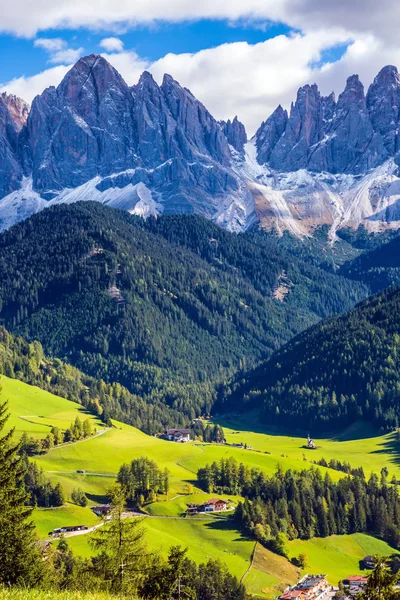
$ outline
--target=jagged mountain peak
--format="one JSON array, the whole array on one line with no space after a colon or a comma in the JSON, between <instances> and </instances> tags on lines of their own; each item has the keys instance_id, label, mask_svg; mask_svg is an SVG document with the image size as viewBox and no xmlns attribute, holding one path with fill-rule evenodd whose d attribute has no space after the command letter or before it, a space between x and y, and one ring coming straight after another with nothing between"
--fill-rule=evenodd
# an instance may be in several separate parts
<instances>
[{"instance_id":1,"label":"jagged mountain peak","mask_svg":"<svg viewBox=\"0 0 400 600\"><path fill-rule=\"evenodd\" d=\"M400 76L397 67L393 65L387 65L381 69L375 78L373 83L384 84L386 85L391 84L400 85Z\"/></svg>"},{"instance_id":2,"label":"jagged mountain peak","mask_svg":"<svg viewBox=\"0 0 400 600\"><path fill-rule=\"evenodd\" d=\"M22 99L14 95L7 94L5 91L0 94L0 101L7 109L18 131L26 124L28 117L30 109L30 105Z\"/></svg>"},{"instance_id":3,"label":"jagged mountain peak","mask_svg":"<svg viewBox=\"0 0 400 600\"><path fill-rule=\"evenodd\" d=\"M128 86L116 69L104 58L100 55L93 54L82 58L74 65L66 75L60 84L57 89L58 94L62 95L68 100L73 102L81 95L95 95L96 98L100 99L111 92L117 90L128 91Z\"/></svg>"},{"instance_id":4,"label":"jagged mountain peak","mask_svg":"<svg viewBox=\"0 0 400 600\"><path fill-rule=\"evenodd\" d=\"M357 74L354 74L347 78L346 85L344 91L339 95L338 102L338 107L344 105L357 104L363 107L364 106L365 98L364 87Z\"/></svg>"}]
</instances>

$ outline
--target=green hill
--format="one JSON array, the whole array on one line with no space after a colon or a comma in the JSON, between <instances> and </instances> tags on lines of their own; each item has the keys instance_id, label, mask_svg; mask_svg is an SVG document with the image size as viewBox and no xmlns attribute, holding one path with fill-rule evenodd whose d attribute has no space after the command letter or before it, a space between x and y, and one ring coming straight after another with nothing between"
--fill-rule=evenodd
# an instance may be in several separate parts
<instances>
[{"instance_id":1,"label":"green hill","mask_svg":"<svg viewBox=\"0 0 400 600\"><path fill-rule=\"evenodd\" d=\"M10 417L7 423L7 428L14 428L16 436L19 437L24 433L37 438L43 438L48 434L52 427L58 427L64 432L78 416L82 419L88 418L92 421L93 427L104 428L104 424L98 419L86 411L80 406L75 403L50 393L37 387L29 385L21 381L0 376L0 385L2 389L1 401L8 401Z\"/></svg>"},{"instance_id":2,"label":"green hill","mask_svg":"<svg viewBox=\"0 0 400 600\"><path fill-rule=\"evenodd\" d=\"M260 406L264 423L288 427L328 431L337 430L363 418L377 425L392 429L398 426L398 403L400 384L399 342L400 326L400 289L390 289L368 299L346 315L325 321L311 328L287 344L268 361L236 380L223 398L222 406L228 408L235 406ZM398 443L395 438L389 445Z\"/></svg>"},{"instance_id":3,"label":"green hill","mask_svg":"<svg viewBox=\"0 0 400 600\"><path fill-rule=\"evenodd\" d=\"M279 463L285 471L290 468L300 470L311 466L312 457L308 455L305 462L302 439L284 436L275 437L261 432L242 431L237 433L238 422L224 429L229 442L237 441L239 436L253 445L254 451L212 444L196 443L178 444L158 439L128 425L114 422L114 427L97 437L55 448L35 459L53 483L61 482L68 500L63 507L35 510L33 516L40 537L47 540L49 531L64 525L81 524L91 526L100 523L89 507L105 500L107 489L113 482L121 464L143 455L152 459L162 468L166 467L170 470L171 487L168 497L159 496L158 501L145 507L149 514L145 521L147 539L150 547L166 553L172 543L189 548L189 557L200 563L208 556L224 560L232 572L241 577L248 571L255 542L241 534L235 522L228 516L203 519L182 519L187 503L201 501L211 496L197 491L195 474L200 466L232 456L238 461L261 469L268 474L274 474ZM19 433L26 431L40 437L54 424L69 426L69 422L82 413L82 406L18 381L2 377L2 398L8 398L12 421ZM357 445L357 440L320 440L321 450L317 450L318 456L346 458L352 463L379 471L381 465L389 465L389 472L400 476L397 465L388 462L396 457L387 452L387 436L379 436ZM297 571L287 560L260 549L257 560L246 576L245 581L252 593L270 597L297 578ZM310 566L326 571L335 584L338 572L329 556L343 556L343 571L356 565L349 558L353 547L346 539L359 539L352 536L334 537L321 540L295 541L289 543L291 557L303 550L308 554ZM76 554L89 556L88 534L67 539ZM70 496L74 487L83 488L89 500L89 506L82 508L71 503ZM392 549L368 536L360 536L365 542L356 556L369 548L391 553ZM328 557L325 570L318 561L317 543L324 544L324 552ZM331 469L322 469L336 479L344 475ZM368 451L376 460L370 464ZM188 483L193 486L192 493L188 495ZM385 450L378 455L374 454L380 448ZM304 544L300 551L295 544ZM29 422L24 418L29 413Z\"/></svg>"},{"instance_id":4,"label":"green hill","mask_svg":"<svg viewBox=\"0 0 400 600\"><path fill-rule=\"evenodd\" d=\"M329 271L329 260L314 258L314 248L300 248L298 242L289 243L267 234L229 234L201 217L168 217L146 221L96 203L86 202L53 207L0 234L0 317L6 328L30 341L40 340L47 355L60 357L93 377L119 383L152 404L162 401L190 417L197 413L210 411L215 397L215 385L245 366L255 364L297 333L325 316L342 312L367 295L368 290L362 283L350 281ZM129 407L123 399L118 401L112 416L120 418ZM284 284L291 288L284 301L277 299L278 290Z\"/></svg>"}]
</instances>

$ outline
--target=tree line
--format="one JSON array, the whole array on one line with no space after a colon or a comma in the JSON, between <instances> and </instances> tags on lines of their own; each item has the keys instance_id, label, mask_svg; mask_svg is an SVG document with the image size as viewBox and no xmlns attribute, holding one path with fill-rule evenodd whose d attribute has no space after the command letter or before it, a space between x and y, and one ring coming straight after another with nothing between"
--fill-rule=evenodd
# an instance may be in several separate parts
<instances>
[{"instance_id":1,"label":"tree line","mask_svg":"<svg viewBox=\"0 0 400 600\"><path fill-rule=\"evenodd\" d=\"M200 217L167 217L146 221L96 203L86 202L50 208L0 235L0 311L3 326L31 342L41 341L46 355L61 358L100 383L89 383L89 399L79 384L74 386L67 370L53 360L50 369L53 382L69 392L100 405L103 419L115 418L135 425L148 432L160 431L167 425L179 427L201 414L210 414L217 396L216 388L230 380L235 372L247 370L303 329L321 318L348 309L369 293L363 284L340 277L333 268L331 259L315 258L315 249L285 236L284 240L261 232L238 235L222 231L219 227ZM274 300L273 293L284 270L293 285L284 303ZM20 377L18 360L5 374Z\"/></svg>"},{"instance_id":2,"label":"tree line","mask_svg":"<svg viewBox=\"0 0 400 600\"><path fill-rule=\"evenodd\" d=\"M259 540L267 543L283 533L290 539L300 538L304 539L362 532L378 536L396 548L400 546L400 498L397 484L388 483L386 470L382 469L380 478L373 473L368 480L359 476L345 476L337 482L333 482L328 472L324 476L320 469L314 467L298 472L289 470L284 473L280 467L272 477L266 476L262 471L237 463L233 457L199 469L197 474L199 485L207 491L241 495L246 499L239 503L235 512L235 518L243 529L255 535Z\"/></svg>"}]
</instances>

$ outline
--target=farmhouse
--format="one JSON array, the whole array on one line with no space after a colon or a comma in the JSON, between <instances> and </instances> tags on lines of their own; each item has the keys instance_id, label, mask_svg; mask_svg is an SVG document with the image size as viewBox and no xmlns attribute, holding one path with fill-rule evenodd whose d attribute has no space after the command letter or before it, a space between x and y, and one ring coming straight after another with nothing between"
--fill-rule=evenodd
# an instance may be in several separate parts
<instances>
[{"instance_id":1,"label":"farmhouse","mask_svg":"<svg viewBox=\"0 0 400 600\"><path fill-rule=\"evenodd\" d=\"M190 430L188 429L168 429L166 432L167 439L170 441L181 443L189 442L190 440Z\"/></svg>"},{"instance_id":2,"label":"farmhouse","mask_svg":"<svg viewBox=\"0 0 400 600\"><path fill-rule=\"evenodd\" d=\"M352 575L354 576L349 576L343 580L343 585L349 588L347 593L352 597L356 597L363 589L366 585L368 581L368 577L359 575Z\"/></svg>"},{"instance_id":3,"label":"farmhouse","mask_svg":"<svg viewBox=\"0 0 400 600\"><path fill-rule=\"evenodd\" d=\"M325 575L305 575L295 586L289 587L279 596L279 600L322 600L327 597L332 588L328 582Z\"/></svg>"},{"instance_id":4,"label":"farmhouse","mask_svg":"<svg viewBox=\"0 0 400 600\"><path fill-rule=\"evenodd\" d=\"M187 515L189 515L204 512L219 512L226 511L228 507L228 502L224 500L216 498L213 498L200 505L193 504L189 504L187 510Z\"/></svg>"},{"instance_id":5,"label":"farmhouse","mask_svg":"<svg viewBox=\"0 0 400 600\"><path fill-rule=\"evenodd\" d=\"M371 569L371 570L375 568L375 560L373 556L369 555L368 555L363 558L363 562L362 560L365 569Z\"/></svg>"},{"instance_id":6,"label":"farmhouse","mask_svg":"<svg viewBox=\"0 0 400 600\"><path fill-rule=\"evenodd\" d=\"M105 504L105 505L92 506L92 510L98 517L107 515L110 511L111 509L111 505L109 504Z\"/></svg>"}]
</instances>

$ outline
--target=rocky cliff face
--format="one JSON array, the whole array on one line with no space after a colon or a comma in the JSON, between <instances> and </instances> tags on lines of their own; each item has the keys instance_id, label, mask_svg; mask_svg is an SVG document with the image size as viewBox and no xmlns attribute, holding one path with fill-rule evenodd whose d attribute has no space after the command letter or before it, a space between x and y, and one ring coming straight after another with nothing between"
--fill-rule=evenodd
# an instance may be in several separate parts
<instances>
[{"instance_id":1,"label":"rocky cliff face","mask_svg":"<svg viewBox=\"0 0 400 600\"><path fill-rule=\"evenodd\" d=\"M19 98L2 93L0 96L0 197L5 195L18 188L20 184L23 174L18 145L19 145L19 133L25 124L29 110L28 105Z\"/></svg>"},{"instance_id":2,"label":"rocky cliff face","mask_svg":"<svg viewBox=\"0 0 400 600\"><path fill-rule=\"evenodd\" d=\"M236 115L233 120L223 121L220 122L221 127L224 134L230 145L237 151L241 153L244 151L244 145L247 141L247 134L244 126L238 119Z\"/></svg>"},{"instance_id":3,"label":"rocky cliff face","mask_svg":"<svg viewBox=\"0 0 400 600\"><path fill-rule=\"evenodd\" d=\"M0 94L0 228L4 228L53 203L91 199L145 216L162 213L199 213L234 231L244 230L258 220L264 227L290 230L295 235L306 235L322 224L330 225L333 239L337 228L343 225L357 226L362 223L371 229L400 226L400 123L400 75L395 67L389 65L380 71L366 95L357 75L349 77L345 89L336 101L334 94L323 97L315 84L301 87L289 113L280 106L260 127L252 141L248 142L244 125L237 119L217 122L193 94L167 74L159 86L149 72L143 73L137 85L130 87L104 58L93 55L81 59L69 72L57 88L48 88L34 100L31 110L23 101L5 94Z\"/></svg>"},{"instance_id":4,"label":"rocky cliff face","mask_svg":"<svg viewBox=\"0 0 400 600\"><path fill-rule=\"evenodd\" d=\"M45 199L51 199L67 188L76 188L97 177L102 179L98 183L98 189L103 192L112 188L120 189L142 183L149 187L168 212L202 212L211 217L216 209L214 196L235 191L238 187L236 180L229 172L230 154L228 142L219 125L201 103L169 76L165 76L163 83L159 87L149 73L143 73L138 84L130 88L112 66L100 56L93 55L81 59L66 76L57 89L49 88L34 100L27 124L27 142L23 160L25 172L32 172L33 188Z\"/></svg>"},{"instance_id":5,"label":"rocky cliff face","mask_svg":"<svg viewBox=\"0 0 400 600\"><path fill-rule=\"evenodd\" d=\"M365 97L364 88L357 75L349 76L345 89L336 102L333 94L327 97L321 95L316 85L307 85L299 89L296 101L291 108L288 119L280 106L267 121L262 124L256 134L257 158L260 164L268 164L274 169L280 172L296 171L300 169L306 169L315 172L362 174L382 164L391 157L397 157L399 141L399 133L400 77L395 66L387 66L378 74Z\"/></svg>"}]
</instances>

